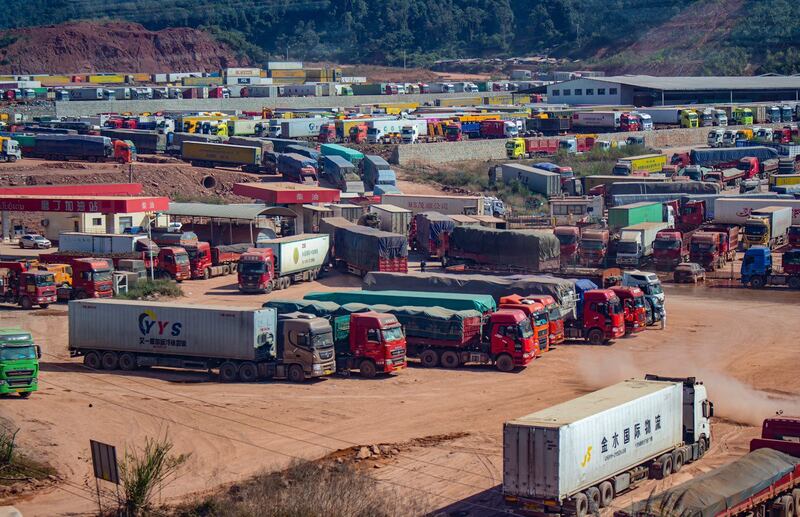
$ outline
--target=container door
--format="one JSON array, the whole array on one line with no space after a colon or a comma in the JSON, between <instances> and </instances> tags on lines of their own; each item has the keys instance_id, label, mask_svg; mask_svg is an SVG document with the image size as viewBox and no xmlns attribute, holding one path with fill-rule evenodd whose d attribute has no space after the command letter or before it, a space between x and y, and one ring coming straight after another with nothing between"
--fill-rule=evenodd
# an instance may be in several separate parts
<instances>
[{"instance_id":1,"label":"container door","mask_svg":"<svg viewBox=\"0 0 800 517\"><path fill-rule=\"evenodd\" d=\"M558 431L554 429L509 425L504 429L504 472L503 489L507 493L524 497L558 497L558 450L559 446Z\"/></svg>"}]
</instances>

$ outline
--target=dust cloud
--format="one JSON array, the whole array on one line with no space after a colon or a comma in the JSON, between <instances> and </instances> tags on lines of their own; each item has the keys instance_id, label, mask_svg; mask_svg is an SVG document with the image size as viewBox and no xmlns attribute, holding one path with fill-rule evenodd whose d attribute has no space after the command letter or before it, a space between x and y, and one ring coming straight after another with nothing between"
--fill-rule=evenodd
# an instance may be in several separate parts
<instances>
[{"instance_id":1,"label":"dust cloud","mask_svg":"<svg viewBox=\"0 0 800 517\"><path fill-rule=\"evenodd\" d=\"M655 360L648 354L648 364L658 364L656 368L639 366L633 354L629 352L605 349L581 354L577 367L579 377L590 389L598 389L629 378L643 378L647 373L675 377L693 376L706 385L709 393L709 397L715 407L715 416L736 423L760 427L764 419L779 413L788 416L800 416L800 398L774 394L758 390L726 374L701 366L703 361L692 358L665 355Z\"/></svg>"}]
</instances>

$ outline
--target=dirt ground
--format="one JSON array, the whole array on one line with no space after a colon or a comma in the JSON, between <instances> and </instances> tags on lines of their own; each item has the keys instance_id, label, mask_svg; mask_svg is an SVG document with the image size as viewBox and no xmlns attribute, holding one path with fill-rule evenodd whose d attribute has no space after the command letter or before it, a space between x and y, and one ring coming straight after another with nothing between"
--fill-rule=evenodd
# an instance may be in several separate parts
<instances>
[{"instance_id":1,"label":"dirt ground","mask_svg":"<svg viewBox=\"0 0 800 517\"><path fill-rule=\"evenodd\" d=\"M653 482L614 502L617 507L666 483L679 482L743 454L761 419L780 409L787 414L800 414L800 392L792 366L800 363L800 349L788 323L800 317L800 295L779 291L667 286L668 329L653 329L603 348L567 344L549 353L524 370L509 375L481 367L454 370L410 368L394 376L367 381L359 378L333 377L300 385L281 383L221 385L205 373L156 370L126 374L91 372L67 355L67 314L64 306L28 312L12 309L0 310L0 326L18 325L31 329L43 349L41 390L28 400L3 399L0 414L21 429L19 440L24 449L57 468L61 482L36 492L7 498L27 515L89 515L95 508L89 451L90 438L117 445L120 456L126 447L139 446L146 436L168 433L179 451L193 454L182 475L165 489L162 499L170 501L244 478L263 469L279 469L295 458L317 458L352 445L391 444L433 435L467 432L466 436L432 446L418 445L379 465L373 474L397 490L412 491L452 515L494 515L504 511L497 487L502 477L502 422L572 398L621 379L652 373L697 377L705 381L716 406L713 445L708 456L662 484ZM268 295L239 295L232 276L184 283L185 302L258 307L266 298L300 298L306 291L359 287L357 277L337 275Z\"/></svg>"}]
</instances>

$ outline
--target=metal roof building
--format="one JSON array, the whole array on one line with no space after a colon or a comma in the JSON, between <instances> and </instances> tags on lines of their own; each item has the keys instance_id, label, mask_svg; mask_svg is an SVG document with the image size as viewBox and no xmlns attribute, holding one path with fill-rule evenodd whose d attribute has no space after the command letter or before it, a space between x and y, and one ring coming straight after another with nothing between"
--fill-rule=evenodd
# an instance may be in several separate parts
<instances>
[{"instance_id":1,"label":"metal roof building","mask_svg":"<svg viewBox=\"0 0 800 517\"><path fill-rule=\"evenodd\" d=\"M800 76L755 76L733 77L660 77L640 75L580 78L546 86L549 103L597 105L613 104L620 105L650 106L701 103L730 103L800 101Z\"/></svg>"}]
</instances>

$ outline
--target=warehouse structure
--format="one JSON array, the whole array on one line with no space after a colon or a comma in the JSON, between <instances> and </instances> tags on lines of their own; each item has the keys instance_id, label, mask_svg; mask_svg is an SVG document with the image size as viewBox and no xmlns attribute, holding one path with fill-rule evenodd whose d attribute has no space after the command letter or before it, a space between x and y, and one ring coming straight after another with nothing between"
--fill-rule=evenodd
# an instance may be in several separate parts
<instances>
[{"instance_id":1,"label":"warehouse structure","mask_svg":"<svg viewBox=\"0 0 800 517\"><path fill-rule=\"evenodd\" d=\"M281 219L295 220L297 213L285 207L266 206L262 203L229 204L225 205L198 203L186 203L170 202L165 214L175 221L184 222L184 228L195 232L201 240L209 242L213 245L226 245L246 242L254 243L262 239L273 239L279 231Z\"/></svg>"},{"instance_id":2,"label":"warehouse structure","mask_svg":"<svg viewBox=\"0 0 800 517\"><path fill-rule=\"evenodd\" d=\"M618 76L579 78L545 86L549 102L576 105L626 105L643 106L761 102L800 101L800 76L710 77L659 77L640 75Z\"/></svg>"}]
</instances>

